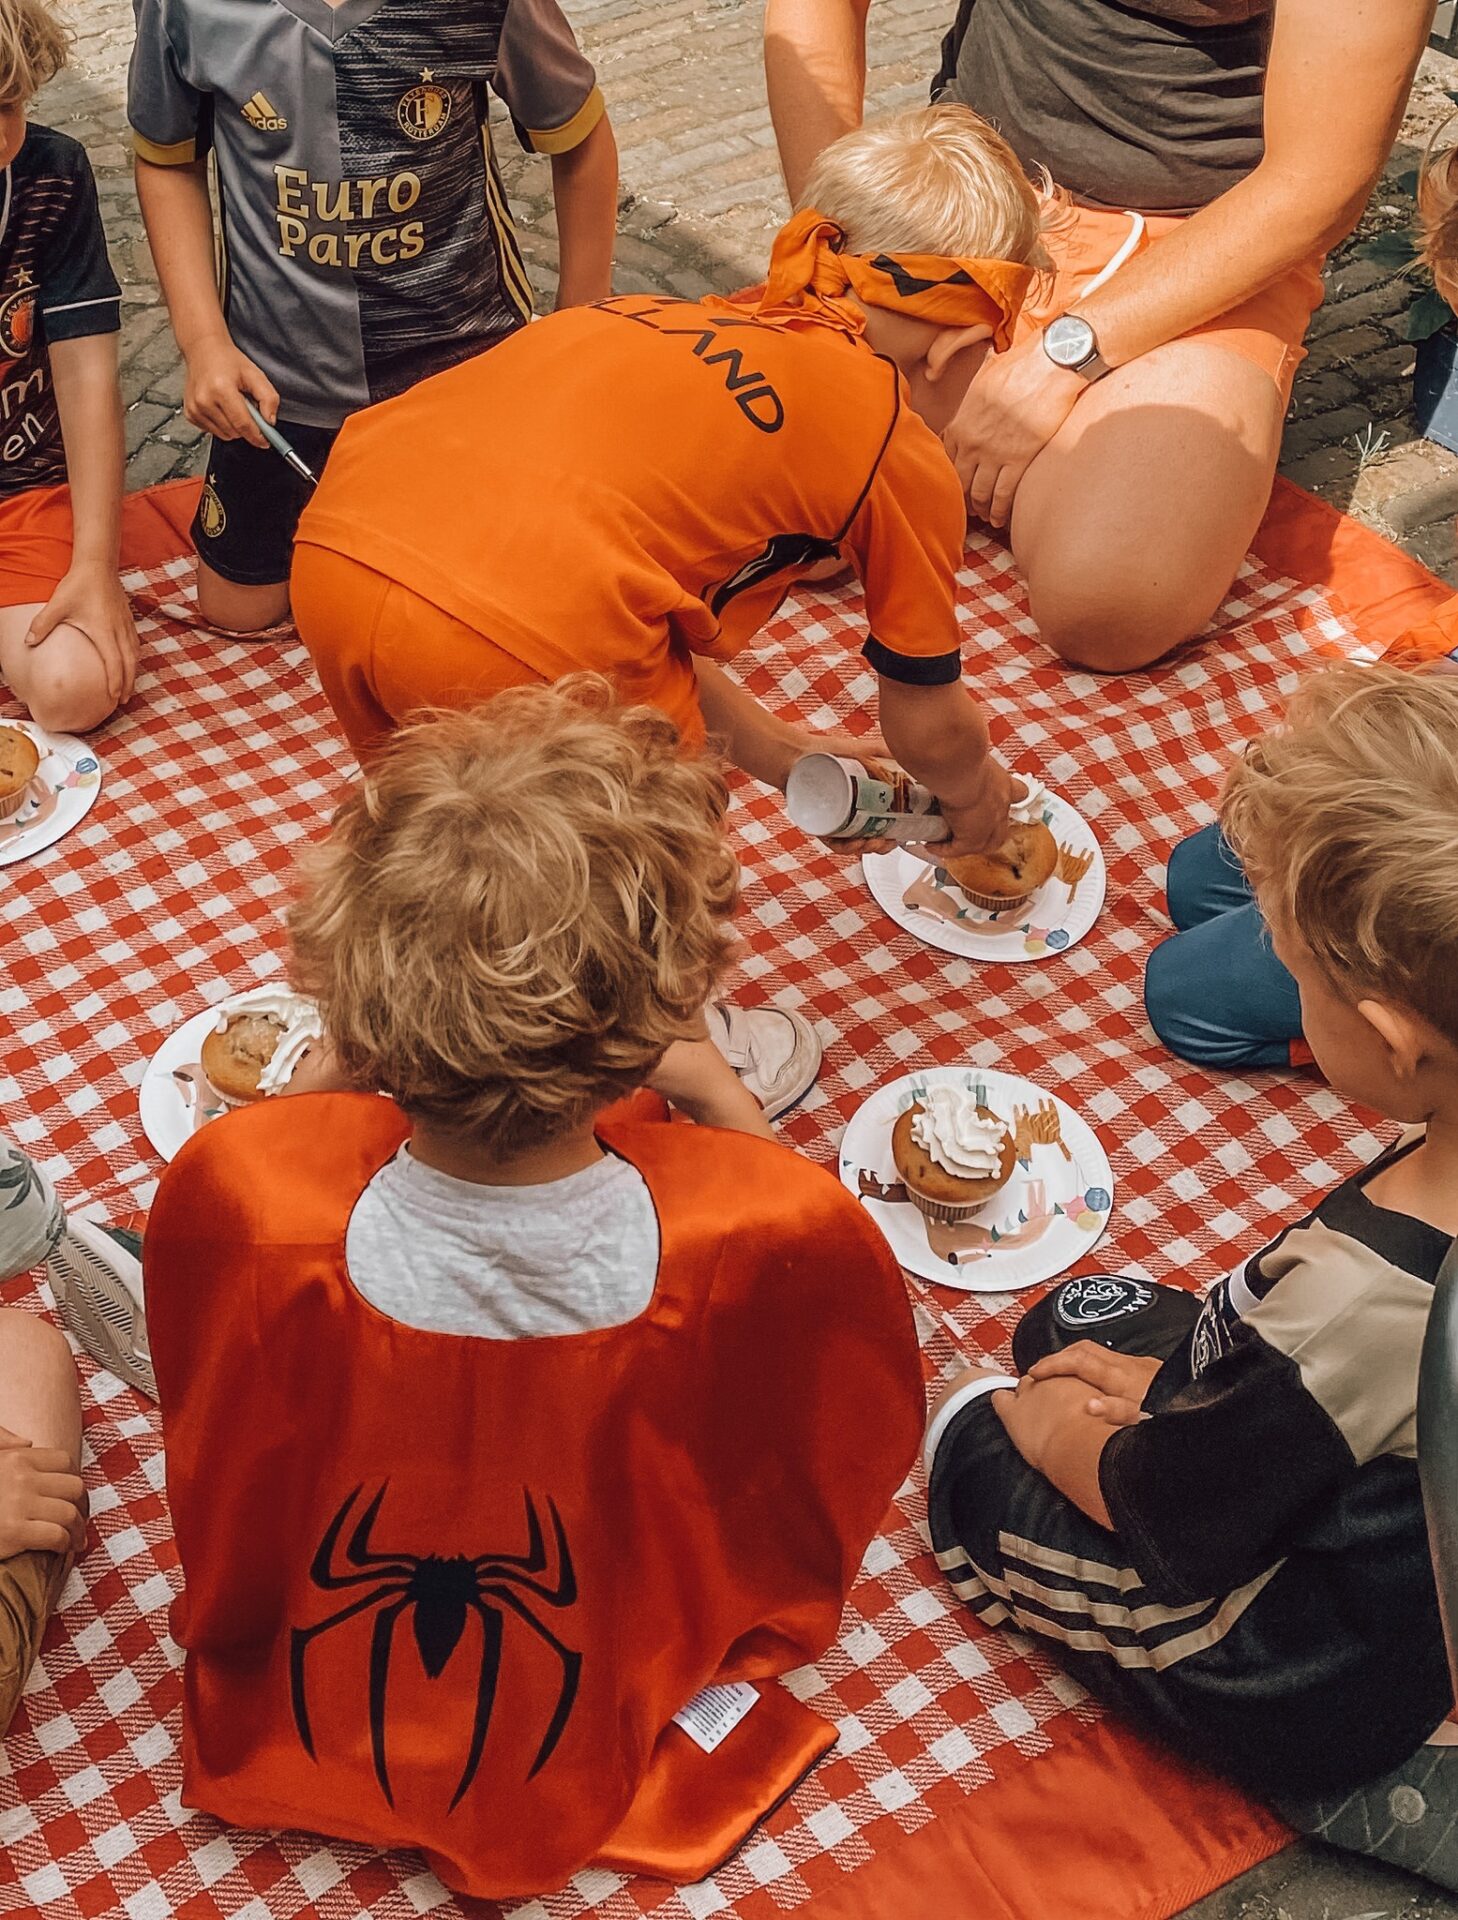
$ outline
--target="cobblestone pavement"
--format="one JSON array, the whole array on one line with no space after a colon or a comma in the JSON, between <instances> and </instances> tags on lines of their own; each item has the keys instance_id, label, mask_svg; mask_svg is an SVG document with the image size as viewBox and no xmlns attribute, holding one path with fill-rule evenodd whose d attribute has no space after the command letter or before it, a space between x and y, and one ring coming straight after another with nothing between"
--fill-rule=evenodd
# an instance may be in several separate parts
<instances>
[{"instance_id":1,"label":"cobblestone pavement","mask_svg":"<svg viewBox=\"0 0 1458 1920\"><path fill-rule=\"evenodd\" d=\"M693 295L757 278L784 207L762 84L759 7L744 0L569 0L569 9L598 67L621 143L624 204L617 285ZM1297 382L1282 467L1290 476L1394 538L1458 585L1453 523L1458 506L1458 459L1417 438L1408 403L1413 350L1402 338L1402 319L1415 291L1411 279L1353 255L1350 243L1332 261L1327 302L1315 320L1310 355ZM180 414L181 378L133 197L122 106L131 21L126 0L74 0L78 60L40 102L43 116L86 140L98 173L113 253L126 292L124 354L130 483L138 486L197 468L201 438ZM878 110L921 100L948 11L947 0L877 0L871 11L869 99ZM1398 147L1361 234L1406 224L1412 199L1395 184L1416 160L1431 128L1453 105L1445 90L1458 82L1458 62L1431 52L1424 63ZM519 155L503 117L501 152L542 306L551 302L556 261L548 162Z\"/></svg>"},{"instance_id":2,"label":"cobblestone pavement","mask_svg":"<svg viewBox=\"0 0 1458 1920\"><path fill-rule=\"evenodd\" d=\"M618 287L693 296L758 278L784 205L762 85L759 7L744 0L568 0L568 9L598 67L621 147L623 191ZM1418 439L1408 403L1413 354L1401 326L1415 289L1409 279L1352 255L1350 244L1335 255L1288 424L1283 471L1383 532L1458 585L1453 523L1458 507L1458 459ZM73 0L77 60L37 104L40 116L84 140L96 169L114 258L125 291L123 361L130 485L141 486L198 468L202 437L181 415L181 374L133 197L123 101L132 22L127 0ZM1191 1910L1188 1920L1458 1920L1458 1905L1406 1877L1351 1865L1321 1848L1295 1848ZM877 0L871 11L869 101L876 110L920 101L950 9L946 0ZM1360 231L1362 236L1406 224L1412 203L1397 181L1414 164L1431 129L1451 108L1458 61L1427 55L1397 150ZM556 281L548 162L518 154L507 129L500 150L542 307L548 305Z\"/></svg>"}]
</instances>

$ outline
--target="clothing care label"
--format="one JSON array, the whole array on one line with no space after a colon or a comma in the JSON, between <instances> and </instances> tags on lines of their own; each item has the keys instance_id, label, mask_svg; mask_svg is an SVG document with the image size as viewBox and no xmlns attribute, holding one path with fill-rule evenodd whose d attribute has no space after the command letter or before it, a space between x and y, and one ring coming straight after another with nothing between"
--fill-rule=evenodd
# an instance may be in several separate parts
<instances>
[{"instance_id":1,"label":"clothing care label","mask_svg":"<svg viewBox=\"0 0 1458 1920\"><path fill-rule=\"evenodd\" d=\"M710 1686L695 1696L673 1717L674 1721L705 1754L713 1753L760 1700L757 1688L747 1682Z\"/></svg>"}]
</instances>

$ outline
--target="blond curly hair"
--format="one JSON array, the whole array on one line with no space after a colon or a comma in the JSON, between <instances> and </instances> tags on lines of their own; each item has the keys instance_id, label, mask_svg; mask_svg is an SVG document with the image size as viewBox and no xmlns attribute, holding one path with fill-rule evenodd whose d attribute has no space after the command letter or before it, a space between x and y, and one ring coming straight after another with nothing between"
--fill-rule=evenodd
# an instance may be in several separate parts
<instances>
[{"instance_id":1,"label":"blond curly hair","mask_svg":"<svg viewBox=\"0 0 1458 1920\"><path fill-rule=\"evenodd\" d=\"M0 105L24 104L68 64L71 32L41 0L0 0Z\"/></svg>"},{"instance_id":2,"label":"blond curly hair","mask_svg":"<svg viewBox=\"0 0 1458 1920\"><path fill-rule=\"evenodd\" d=\"M341 1068L352 1081L390 1094L409 1116L470 1137L503 1157L549 1142L643 1082L673 1041L690 1033L730 956L739 871L722 830L727 791L718 765L682 754L674 725L651 707L615 707L606 681L584 674L557 686L510 689L478 709L430 717L398 732L335 816L326 841L303 860L303 892L289 915L295 985L316 999Z\"/></svg>"},{"instance_id":3,"label":"blond curly hair","mask_svg":"<svg viewBox=\"0 0 1458 1920\"><path fill-rule=\"evenodd\" d=\"M1290 700L1284 728L1254 741L1230 774L1221 805L1221 825L1252 881L1268 920L1298 932L1338 991L1390 999L1418 1014L1446 1039L1458 1045L1458 675L1443 671L1409 671L1387 666L1343 664L1311 676Z\"/></svg>"}]
</instances>

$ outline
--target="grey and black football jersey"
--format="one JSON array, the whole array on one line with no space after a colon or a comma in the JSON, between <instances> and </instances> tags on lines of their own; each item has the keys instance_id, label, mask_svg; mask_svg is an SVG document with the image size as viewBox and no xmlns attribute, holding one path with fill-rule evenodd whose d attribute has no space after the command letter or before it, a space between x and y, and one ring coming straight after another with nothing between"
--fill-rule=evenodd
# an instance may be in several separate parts
<instances>
[{"instance_id":1,"label":"grey and black football jersey","mask_svg":"<svg viewBox=\"0 0 1458 1920\"><path fill-rule=\"evenodd\" d=\"M236 345L263 368L280 392L282 418L325 427L491 345L529 318L532 298L491 146L488 88L505 103L523 143L547 154L568 151L589 134L604 111L594 74L554 0L280 0L135 0L137 34L129 78L129 115L138 156L156 165L183 164L212 151L222 214L224 312Z\"/></svg>"}]
</instances>

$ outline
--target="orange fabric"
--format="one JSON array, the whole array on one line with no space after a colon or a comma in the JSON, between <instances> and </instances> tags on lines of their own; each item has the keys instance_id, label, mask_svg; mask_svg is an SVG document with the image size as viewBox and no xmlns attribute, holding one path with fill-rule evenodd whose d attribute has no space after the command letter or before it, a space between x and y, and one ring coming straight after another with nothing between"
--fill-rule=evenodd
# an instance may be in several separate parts
<instances>
[{"instance_id":1,"label":"orange fabric","mask_svg":"<svg viewBox=\"0 0 1458 1920\"><path fill-rule=\"evenodd\" d=\"M780 231L773 243L765 290L757 309L760 318L791 319L860 333L864 324L863 307L888 309L948 327L989 326L999 350L1011 344L1015 318L1033 278L1033 269L1013 262L920 254L860 254L844 250L845 232L837 223L812 208L799 211Z\"/></svg>"},{"instance_id":2,"label":"orange fabric","mask_svg":"<svg viewBox=\"0 0 1458 1920\"><path fill-rule=\"evenodd\" d=\"M900 1920L943 1913L999 1920L1166 1920L1290 1843L1289 1828L1237 1789L1197 1769L1110 1719L1082 1729L959 1802L939 1805L937 1818L859 1865L853 1876L815 1897L807 1910L815 1920Z\"/></svg>"},{"instance_id":3,"label":"orange fabric","mask_svg":"<svg viewBox=\"0 0 1458 1920\"><path fill-rule=\"evenodd\" d=\"M1232 310L1181 337L1230 351L1264 369L1288 401L1296 372L1306 352L1302 343L1311 318L1324 296L1320 254L1273 282ZM1014 335L1019 340L1044 329L1051 320L1075 307L1094 277L1107 266L1131 234L1131 214L1071 204L1043 237L1055 271L1036 285L1023 306ZM1138 250L1142 252L1185 223L1179 216L1146 214L1143 240Z\"/></svg>"},{"instance_id":4,"label":"orange fabric","mask_svg":"<svg viewBox=\"0 0 1458 1920\"><path fill-rule=\"evenodd\" d=\"M1269 567L1293 579L1321 587L1335 609L1374 653L1408 661L1443 656L1458 646L1458 600L1449 587L1394 544L1279 476L1268 508L1251 549Z\"/></svg>"},{"instance_id":5,"label":"orange fabric","mask_svg":"<svg viewBox=\"0 0 1458 1920\"><path fill-rule=\"evenodd\" d=\"M69 488L63 485L29 490L0 501L0 607L45 603L71 566L73 526ZM153 567L175 557L180 547L186 551L185 521L177 525L185 501L189 518L199 482L187 481L123 496L122 508L121 569Z\"/></svg>"},{"instance_id":6,"label":"orange fabric","mask_svg":"<svg viewBox=\"0 0 1458 1920\"><path fill-rule=\"evenodd\" d=\"M308 576L310 549L323 548L375 571L459 623L462 655L476 634L541 679L589 668L607 673L630 699L672 698L680 715L694 653L726 659L740 650L774 611L805 562L840 546L861 573L871 633L891 652L927 658L959 649L954 587L965 535L965 502L941 443L911 410L896 368L842 330L765 323L735 308L638 296L562 313L346 422L298 530L294 595L299 630L330 690L352 675L343 717L353 730L370 703L396 720L424 697L403 629L389 660L334 616ZM453 656L444 677L473 682L463 658ZM443 673L422 656L419 678L434 689Z\"/></svg>"},{"instance_id":7,"label":"orange fabric","mask_svg":"<svg viewBox=\"0 0 1458 1920\"><path fill-rule=\"evenodd\" d=\"M384 1318L352 1290L343 1259L347 1222L360 1193L409 1131L389 1102L364 1095L312 1095L229 1114L189 1140L162 1178L145 1245L148 1314L169 1460L169 1498L185 1583L171 1626L185 1652L184 1793L188 1801L245 1827L307 1827L385 1847L418 1846L450 1886L491 1898L553 1890L589 1860L693 1880L721 1860L825 1747L830 1730L790 1699L768 1698L708 1757L669 1730L672 1714L710 1681L762 1681L800 1665L830 1644L864 1552L918 1448L924 1415L921 1364L905 1285L880 1235L832 1175L763 1140L658 1124L608 1123L602 1138L646 1178L663 1235L657 1290L631 1324L570 1337L500 1342L429 1334Z\"/></svg>"},{"instance_id":8,"label":"orange fabric","mask_svg":"<svg viewBox=\"0 0 1458 1920\"><path fill-rule=\"evenodd\" d=\"M323 547L298 546L291 578L291 599L296 625L307 638L326 694L350 743L363 760L415 709L433 707L459 708L480 702L510 686L540 682L546 677L418 594L354 560ZM616 676L625 694L658 707L675 721L686 744L695 748L703 742L704 730L691 661L681 654L654 656L650 671Z\"/></svg>"}]
</instances>

